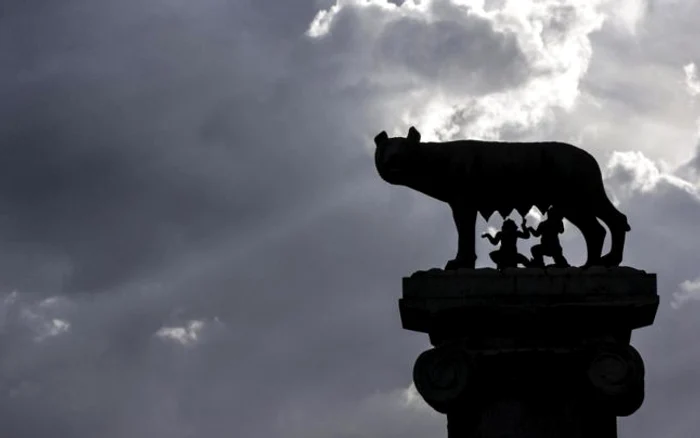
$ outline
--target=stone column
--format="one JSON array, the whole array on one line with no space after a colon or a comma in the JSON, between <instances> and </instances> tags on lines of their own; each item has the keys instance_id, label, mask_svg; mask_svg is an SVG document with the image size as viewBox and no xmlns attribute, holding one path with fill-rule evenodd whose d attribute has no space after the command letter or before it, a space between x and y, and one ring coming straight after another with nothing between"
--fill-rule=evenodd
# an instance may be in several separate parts
<instances>
[{"instance_id":1,"label":"stone column","mask_svg":"<svg viewBox=\"0 0 700 438\"><path fill-rule=\"evenodd\" d=\"M403 281L403 298L398 302L404 329L427 333L434 348L422 353L415 363L413 377L417 390L430 406L447 416L448 438L613 438L617 436L616 417L631 415L641 406L644 396L644 365L639 353L629 344L632 329L652 325L658 306L655 275L630 268L513 269L502 272L487 268L472 270L418 272Z\"/></svg>"}]
</instances>

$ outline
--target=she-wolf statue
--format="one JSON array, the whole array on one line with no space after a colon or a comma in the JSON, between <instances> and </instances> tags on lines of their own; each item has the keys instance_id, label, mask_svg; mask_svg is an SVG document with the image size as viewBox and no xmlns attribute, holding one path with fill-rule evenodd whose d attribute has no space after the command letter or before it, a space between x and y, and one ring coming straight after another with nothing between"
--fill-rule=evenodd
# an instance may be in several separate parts
<instances>
[{"instance_id":1,"label":"she-wolf statue","mask_svg":"<svg viewBox=\"0 0 700 438\"><path fill-rule=\"evenodd\" d=\"M445 142L420 142L421 134L412 126L405 137L389 138L384 130L375 137L375 164L380 177L390 184L407 186L450 205L458 232L458 249L456 257L448 262L445 269L471 268L475 267L475 223L478 212L487 220L496 210L505 218L515 209L522 217L535 205L543 213L553 206L582 232L587 248L587 259L584 266L618 266L622 260L626 234L630 229L626 216L613 205L606 194L599 165L593 156L576 146L559 142L501 142L470 140L461 140ZM601 257L606 231L598 219L606 224L611 234L611 251Z\"/></svg>"}]
</instances>

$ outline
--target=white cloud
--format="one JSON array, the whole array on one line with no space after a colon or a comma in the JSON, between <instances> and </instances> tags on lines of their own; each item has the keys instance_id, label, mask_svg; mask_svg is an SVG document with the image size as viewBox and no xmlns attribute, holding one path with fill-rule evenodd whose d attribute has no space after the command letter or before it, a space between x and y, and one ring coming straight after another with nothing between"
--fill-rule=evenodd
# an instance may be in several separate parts
<instances>
[{"instance_id":1,"label":"white cloud","mask_svg":"<svg viewBox=\"0 0 700 438\"><path fill-rule=\"evenodd\" d=\"M36 343L70 332L71 324L63 315L67 309L63 306L65 299L61 297L52 297L37 301L26 295L13 291L3 297L0 306L0 332L16 333L24 331L30 333L32 338Z\"/></svg>"},{"instance_id":2,"label":"white cloud","mask_svg":"<svg viewBox=\"0 0 700 438\"><path fill-rule=\"evenodd\" d=\"M688 280L683 281L679 286L680 290L673 293L673 298L671 305L674 309L678 309L687 303L693 301L700 301L700 277L692 281Z\"/></svg>"},{"instance_id":3,"label":"white cloud","mask_svg":"<svg viewBox=\"0 0 700 438\"><path fill-rule=\"evenodd\" d=\"M696 68L696 64L692 62L685 65L683 68L685 75L686 86L689 94L692 96L697 96L700 92L700 80L698 80Z\"/></svg>"},{"instance_id":4,"label":"white cloud","mask_svg":"<svg viewBox=\"0 0 700 438\"><path fill-rule=\"evenodd\" d=\"M401 72L395 59L389 67L358 61L389 46L393 49L382 60L393 60L391 54L400 52L400 60L415 58L416 62L402 65L413 75L434 65L442 66L439 76L413 82L409 87L423 98L413 100L409 107L402 105L401 117L392 123L411 121L423 128L425 138L451 138L459 136L494 138L502 136L504 129L522 134L542 123L551 120L555 109L572 110L579 94L579 82L587 70L592 54L590 34L601 28L607 16L603 11L608 2L544 1L506 1L495 7L478 1L430 0L419 3L405 2L398 6L379 0L375 1L338 1L330 8L320 11L309 27L309 34L318 39L332 36L336 22L344 11L355 14L354 28L342 31L362 33L362 51L354 55L367 77L376 78L395 70L394 80L398 82ZM462 29L479 29L477 33L468 33L460 37L451 29L453 24ZM451 41L459 41L462 50L452 52L447 49ZM495 78L494 87L484 86L486 80ZM452 70L460 73L452 79L447 72ZM479 53L479 47L489 47L488 52ZM481 83L478 89L465 84ZM445 39L454 35L454 40Z\"/></svg>"},{"instance_id":5,"label":"white cloud","mask_svg":"<svg viewBox=\"0 0 700 438\"><path fill-rule=\"evenodd\" d=\"M155 335L160 338L177 342L184 346L188 346L193 345L200 340L201 333L205 326L205 321L193 320L186 323L185 325L177 327L163 327L156 332Z\"/></svg>"},{"instance_id":6,"label":"white cloud","mask_svg":"<svg viewBox=\"0 0 700 438\"><path fill-rule=\"evenodd\" d=\"M41 325L37 327L37 334L35 338L36 341L42 341L47 338L57 336L68 331L71 326L69 322L59 319L55 318L47 321L41 321ZM37 315L31 315L31 318L34 319Z\"/></svg>"},{"instance_id":7,"label":"white cloud","mask_svg":"<svg viewBox=\"0 0 700 438\"><path fill-rule=\"evenodd\" d=\"M211 340L214 335L223 333L222 331L225 327L223 322L217 317L212 318L196 319L187 320L179 324L168 324L158 329L154 334L155 337L164 341L172 342L187 347L195 346L206 340Z\"/></svg>"},{"instance_id":8,"label":"white cloud","mask_svg":"<svg viewBox=\"0 0 700 438\"><path fill-rule=\"evenodd\" d=\"M617 195L629 195L633 192L646 193L656 189L660 182L666 183L687 193L696 199L700 199L700 195L695 185L675 175L660 170L660 166L647 157L643 153L634 151L622 152L614 151L604 170L606 179L613 184Z\"/></svg>"},{"instance_id":9,"label":"white cloud","mask_svg":"<svg viewBox=\"0 0 700 438\"><path fill-rule=\"evenodd\" d=\"M636 36L641 24L647 16L649 3L645 0L619 0L604 2L603 9L610 18L610 22L615 28L624 32L631 36Z\"/></svg>"}]
</instances>

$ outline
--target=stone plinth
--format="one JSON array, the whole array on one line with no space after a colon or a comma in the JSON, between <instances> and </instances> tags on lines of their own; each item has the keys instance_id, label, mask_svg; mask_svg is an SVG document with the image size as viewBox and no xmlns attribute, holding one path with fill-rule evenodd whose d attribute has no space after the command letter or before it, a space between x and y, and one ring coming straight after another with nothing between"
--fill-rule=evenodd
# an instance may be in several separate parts
<instances>
[{"instance_id":1,"label":"stone plinth","mask_svg":"<svg viewBox=\"0 0 700 438\"><path fill-rule=\"evenodd\" d=\"M416 273L403 281L403 298L399 301L402 323L405 329L427 333L434 348L420 355L414 367L414 380L418 390L429 405L448 416L449 437L492 438L556 438L611 438L616 436L616 417L630 415L640 407L644 396L644 364L638 353L629 343L632 330L652 324L659 302L656 292L656 276L636 269L621 268L513 269L500 272L490 268L453 271L434 270Z\"/></svg>"}]
</instances>

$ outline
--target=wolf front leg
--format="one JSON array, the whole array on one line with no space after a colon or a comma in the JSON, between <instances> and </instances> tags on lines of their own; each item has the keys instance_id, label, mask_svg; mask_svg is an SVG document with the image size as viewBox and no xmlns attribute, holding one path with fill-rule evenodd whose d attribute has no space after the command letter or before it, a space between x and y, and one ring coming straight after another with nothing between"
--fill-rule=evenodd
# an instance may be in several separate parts
<instances>
[{"instance_id":1,"label":"wolf front leg","mask_svg":"<svg viewBox=\"0 0 700 438\"><path fill-rule=\"evenodd\" d=\"M461 268L474 268L476 259L475 248L475 225L477 214L476 209L463 203L450 204L458 235L458 248L456 258L449 261L445 267L446 270L453 270Z\"/></svg>"}]
</instances>

